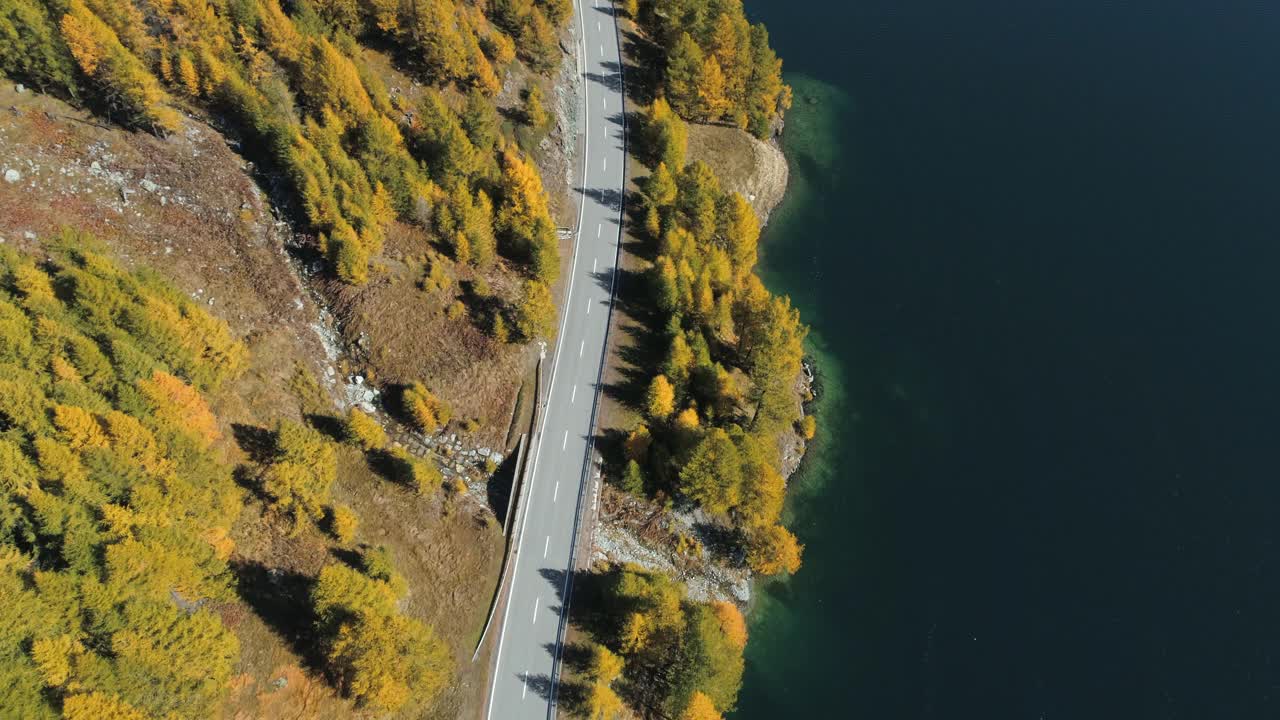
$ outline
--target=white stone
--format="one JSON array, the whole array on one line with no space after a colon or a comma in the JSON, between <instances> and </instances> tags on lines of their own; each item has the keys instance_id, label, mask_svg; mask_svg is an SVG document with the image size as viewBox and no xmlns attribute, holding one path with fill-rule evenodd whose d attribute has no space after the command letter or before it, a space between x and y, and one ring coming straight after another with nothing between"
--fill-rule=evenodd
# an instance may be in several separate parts
<instances>
[{"instance_id":1,"label":"white stone","mask_svg":"<svg viewBox=\"0 0 1280 720\"><path fill-rule=\"evenodd\" d=\"M149 192L155 192L159 190L160 186L153 182L148 179L143 178L139 184L143 189Z\"/></svg>"},{"instance_id":2,"label":"white stone","mask_svg":"<svg viewBox=\"0 0 1280 720\"><path fill-rule=\"evenodd\" d=\"M18 170L10 168L5 169L3 176L6 183L17 183L21 178L21 174Z\"/></svg>"}]
</instances>

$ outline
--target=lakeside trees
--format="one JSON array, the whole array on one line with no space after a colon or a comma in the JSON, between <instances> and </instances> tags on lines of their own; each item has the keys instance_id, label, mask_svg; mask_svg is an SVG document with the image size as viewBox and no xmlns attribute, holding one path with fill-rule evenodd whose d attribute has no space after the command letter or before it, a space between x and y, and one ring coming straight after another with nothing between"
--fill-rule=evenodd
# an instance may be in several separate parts
<instances>
[{"instance_id":1,"label":"lakeside trees","mask_svg":"<svg viewBox=\"0 0 1280 720\"><path fill-rule=\"evenodd\" d=\"M606 678L616 678L617 695L642 714L678 718L714 718L734 708L744 669L745 626L736 608L691 601L686 597L684 587L667 575L626 564L593 576L590 585L598 595L590 600L593 607L601 609L590 630L597 640L584 674L589 682L586 705L591 710L608 701Z\"/></svg>"},{"instance_id":2,"label":"lakeside trees","mask_svg":"<svg viewBox=\"0 0 1280 720\"><path fill-rule=\"evenodd\" d=\"M681 122L659 99L649 113L642 136L649 146L653 172L641 180L643 232L653 252L647 297L666 323L650 329L649 344L666 348L661 361L646 369L649 379L637 404L647 420L644 445L629 443L620 473L628 489L683 498L722 518L734 528L750 567L761 573L795 572L803 548L779 523L786 486L779 467L778 436L804 428L794 386L801 370L805 329L788 298L771 295L754 273L761 226L752 208L740 194L723 191L715 174L702 162L689 163L673 173L666 164L664 142Z\"/></svg>"},{"instance_id":3,"label":"lakeside trees","mask_svg":"<svg viewBox=\"0 0 1280 720\"><path fill-rule=\"evenodd\" d=\"M699 122L729 122L763 139L769 135L782 114L791 105L791 90L781 79L781 61L770 46L767 31L762 24L751 25L745 17L741 0L640 0L628 11L658 46L664 62L660 84L664 96L682 117Z\"/></svg>"}]
</instances>

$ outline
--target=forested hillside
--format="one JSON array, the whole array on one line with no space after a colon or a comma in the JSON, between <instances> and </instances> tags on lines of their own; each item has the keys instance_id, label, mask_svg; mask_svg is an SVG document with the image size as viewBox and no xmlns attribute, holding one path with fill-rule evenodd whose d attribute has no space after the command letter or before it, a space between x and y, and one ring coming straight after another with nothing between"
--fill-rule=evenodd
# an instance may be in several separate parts
<instances>
[{"instance_id":1,"label":"forested hillside","mask_svg":"<svg viewBox=\"0 0 1280 720\"><path fill-rule=\"evenodd\" d=\"M27 88L5 84L4 181L0 189L0 470L0 559L5 607L19 609L0 640L0 716L93 718L455 717L475 710L484 662L467 664L492 589L502 540L483 494L523 410L524 344L553 334L559 251L553 211L568 200L547 194L539 167L567 167L559 83L571 2L415 0L0 0L0 71ZM423 438L448 434L451 446L424 452ZM63 224L95 229L101 240L73 231L55 234Z\"/></svg>"},{"instance_id":2,"label":"forested hillside","mask_svg":"<svg viewBox=\"0 0 1280 720\"><path fill-rule=\"evenodd\" d=\"M7 75L89 106L125 125L164 135L179 129L179 110L198 108L213 114L242 139L245 154L271 168L286 181L298 215L317 235L318 246L339 278L351 283L366 283L390 223L397 220L423 227L461 262L485 266L500 253L523 266L537 283L553 283L558 269L556 238L538 177L519 148L507 146L496 129L499 120L491 98L501 90L501 77L517 58L539 72L551 72L560 57L557 29L568 21L570 4L564 0L501 0L487 6L451 0L298 0L281 5L277 0L0 0L0 63ZM401 68L432 87L415 102L390 92L359 52L362 43L388 51Z\"/></svg>"},{"instance_id":3,"label":"forested hillside","mask_svg":"<svg viewBox=\"0 0 1280 720\"><path fill-rule=\"evenodd\" d=\"M268 513L290 521L293 536L322 523L341 545L353 542L359 521L350 508L330 500L340 453L333 439L308 426L284 420L263 437L258 459L237 482L220 446L221 425L203 396L239 376L248 360L246 349L216 320L152 274L125 272L94 251L94 239L70 233L46 245L51 257L44 262L7 250L0 253L0 538L0 591L9 614L0 643L0 703L14 717L129 718L218 716L241 666L241 641L228 625L233 604L268 590L240 585L230 563L239 553L232 528L242 513L246 487L267 500ZM297 611L314 618L310 644L337 688L363 706L384 712L429 707L452 676L452 654L429 627L399 610L408 587L385 548L361 545L354 563L325 565ZM440 472L423 460L392 452L377 462L420 495L439 492ZM386 439L377 423L353 410L339 435L366 453L383 453Z\"/></svg>"},{"instance_id":4,"label":"forested hillside","mask_svg":"<svg viewBox=\"0 0 1280 720\"><path fill-rule=\"evenodd\" d=\"M0 704L15 718L53 717L58 707L70 718L163 716L170 713L208 715L218 707L239 657L239 642L206 605L229 599L233 593L227 563L233 544L228 538L242 501L229 469L210 448L220 430L201 393L238 374L245 360L245 348L230 337L226 327L151 276L124 273L100 256L84 250L82 239L69 234L59 245L58 258L44 267L10 251L0 254L0 469L3 480L0 558L6 616L0 673Z\"/></svg>"}]
</instances>

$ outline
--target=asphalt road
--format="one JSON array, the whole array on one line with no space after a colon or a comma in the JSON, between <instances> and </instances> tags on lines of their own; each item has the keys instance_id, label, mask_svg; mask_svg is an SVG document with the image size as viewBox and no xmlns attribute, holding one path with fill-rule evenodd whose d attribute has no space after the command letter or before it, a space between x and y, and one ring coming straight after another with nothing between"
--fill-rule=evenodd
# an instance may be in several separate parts
<instances>
[{"instance_id":1,"label":"asphalt road","mask_svg":"<svg viewBox=\"0 0 1280 720\"><path fill-rule=\"evenodd\" d=\"M568 290L549 383L541 433L535 440L534 466L524 499L513 578L502 620L488 703L488 720L554 717L553 699L562 630L562 611L579 503L591 503L590 440L603 361L621 229L621 206L625 158L621 72L617 30L611 0L576 0L576 13L585 118L580 117L580 132L585 134L581 209Z\"/></svg>"}]
</instances>

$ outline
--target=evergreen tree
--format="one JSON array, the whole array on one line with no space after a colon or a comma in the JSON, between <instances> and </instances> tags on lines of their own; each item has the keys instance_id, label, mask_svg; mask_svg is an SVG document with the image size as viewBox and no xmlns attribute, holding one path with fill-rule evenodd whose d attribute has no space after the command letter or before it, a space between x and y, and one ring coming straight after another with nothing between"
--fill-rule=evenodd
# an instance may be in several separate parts
<instances>
[{"instance_id":1,"label":"evergreen tree","mask_svg":"<svg viewBox=\"0 0 1280 720\"><path fill-rule=\"evenodd\" d=\"M722 514L739 504L743 485L742 470L738 449L726 432L719 428L713 428L700 442L694 450L689 460L680 471L680 491L711 513Z\"/></svg>"},{"instance_id":2,"label":"evergreen tree","mask_svg":"<svg viewBox=\"0 0 1280 720\"><path fill-rule=\"evenodd\" d=\"M522 299L515 309L515 326L520 335L527 340L538 338L552 339L556 330L556 310L548 286L536 280L526 280L523 286Z\"/></svg>"},{"instance_id":3,"label":"evergreen tree","mask_svg":"<svg viewBox=\"0 0 1280 720\"><path fill-rule=\"evenodd\" d=\"M653 172L647 179L645 186L645 192L652 204L658 208L665 208L670 207L675 203L678 191L675 179L665 162L660 162Z\"/></svg>"},{"instance_id":4,"label":"evergreen tree","mask_svg":"<svg viewBox=\"0 0 1280 720\"><path fill-rule=\"evenodd\" d=\"M407 34L415 51L415 58L427 75L437 81L465 78L467 74L466 62L467 57L456 14L451 0L408 0L410 21L407 25Z\"/></svg>"},{"instance_id":5,"label":"evergreen tree","mask_svg":"<svg viewBox=\"0 0 1280 720\"><path fill-rule=\"evenodd\" d=\"M665 74L665 82L666 96L675 110L685 117L693 117L697 116L699 83L702 78L704 62L704 54L688 33L682 33L668 52Z\"/></svg>"},{"instance_id":6,"label":"evergreen tree","mask_svg":"<svg viewBox=\"0 0 1280 720\"><path fill-rule=\"evenodd\" d=\"M549 74L556 66L561 57L561 51L553 24L546 19L541 11L533 10L527 17L526 23L521 34L519 47L523 50L522 55L532 70L541 74Z\"/></svg>"},{"instance_id":7,"label":"evergreen tree","mask_svg":"<svg viewBox=\"0 0 1280 720\"><path fill-rule=\"evenodd\" d=\"M459 119L463 128L474 147L482 153L489 153L495 149L499 135L499 127L498 118L493 105L479 89L473 88L468 91L465 105Z\"/></svg>"},{"instance_id":8,"label":"evergreen tree","mask_svg":"<svg viewBox=\"0 0 1280 720\"><path fill-rule=\"evenodd\" d=\"M121 44L114 31L85 6L82 0L70 0L60 23L63 38L80 68L97 86L98 94L109 111L129 125L146 127L156 132L176 131L180 123L179 116L165 104L166 97L158 82L137 57Z\"/></svg>"},{"instance_id":9,"label":"evergreen tree","mask_svg":"<svg viewBox=\"0 0 1280 720\"><path fill-rule=\"evenodd\" d=\"M729 108L729 101L726 96L725 79L719 63L714 55L707 55L704 60L698 74L696 90L696 99L691 110L695 119L705 122L713 122L719 120Z\"/></svg>"},{"instance_id":10,"label":"evergreen tree","mask_svg":"<svg viewBox=\"0 0 1280 720\"><path fill-rule=\"evenodd\" d=\"M674 410L675 390L669 380L664 375L657 375L652 380L647 391L645 405L647 415L654 420L660 420L669 417Z\"/></svg>"},{"instance_id":11,"label":"evergreen tree","mask_svg":"<svg viewBox=\"0 0 1280 720\"><path fill-rule=\"evenodd\" d=\"M524 92L522 109L521 113L526 124L535 129L542 129L547 123L549 118L543 105L542 90L536 82L531 82Z\"/></svg>"},{"instance_id":12,"label":"evergreen tree","mask_svg":"<svg viewBox=\"0 0 1280 720\"><path fill-rule=\"evenodd\" d=\"M45 4L38 0L5 0L0 6L0 71L9 76L26 82L45 92L54 92L64 96L75 97L78 93L75 71L76 66L54 20L50 16Z\"/></svg>"}]
</instances>

